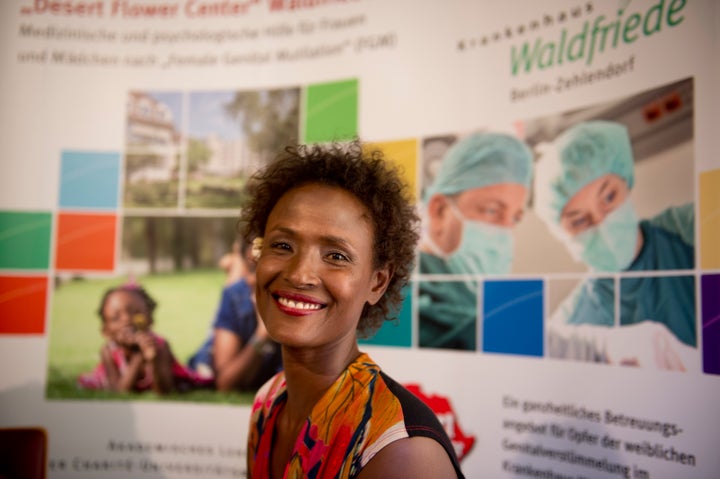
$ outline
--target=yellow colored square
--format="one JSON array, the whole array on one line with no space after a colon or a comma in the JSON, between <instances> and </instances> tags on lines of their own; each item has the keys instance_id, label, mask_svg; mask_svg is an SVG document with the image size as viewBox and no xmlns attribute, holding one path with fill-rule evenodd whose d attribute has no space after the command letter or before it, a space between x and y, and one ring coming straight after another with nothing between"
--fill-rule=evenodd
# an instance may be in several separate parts
<instances>
[{"instance_id":1,"label":"yellow colored square","mask_svg":"<svg viewBox=\"0 0 720 479\"><path fill-rule=\"evenodd\" d=\"M701 269L716 269L720 268L720 169L700 173L699 181L699 203L700 257Z\"/></svg>"},{"instance_id":2,"label":"yellow colored square","mask_svg":"<svg viewBox=\"0 0 720 479\"><path fill-rule=\"evenodd\" d=\"M418 142L416 139L401 140L366 144L366 149L377 149L382 151L385 157L399 167L404 179L407 183L412 194L412 197L416 202L418 197L417 182L417 174Z\"/></svg>"}]
</instances>

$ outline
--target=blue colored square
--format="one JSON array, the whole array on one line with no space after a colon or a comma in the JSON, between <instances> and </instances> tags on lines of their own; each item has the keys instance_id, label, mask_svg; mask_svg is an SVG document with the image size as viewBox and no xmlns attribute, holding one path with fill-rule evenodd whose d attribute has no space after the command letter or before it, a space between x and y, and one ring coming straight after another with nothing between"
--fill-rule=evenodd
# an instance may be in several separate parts
<instances>
[{"instance_id":1,"label":"blue colored square","mask_svg":"<svg viewBox=\"0 0 720 479\"><path fill-rule=\"evenodd\" d=\"M370 338L363 338L358 341L361 344L380 346L411 347L412 323L412 299L409 286L403 289L403 301L396 320L392 321L385 321L379 330Z\"/></svg>"},{"instance_id":2,"label":"blue colored square","mask_svg":"<svg viewBox=\"0 0 720 479\"><path fill-rule=\"evenodd\" d=\"M120 153L64 151L61 157L60 188L59 207L70 208L80 207L85 208L114 209L118 207L118 200L120 165Z\"/></svg>"},{"instance_id":3,"label":"blue colored square","mask_svg":"<svg viewBox=\"0 0 720 479\"><path fill-rule=\"evenodd\" d=\"M484 352L511 354L543 357L543 282L539 280L518 280L516 281L485 281L483 291L483 323L482 343Z\"/></svg>"}]
</instances>

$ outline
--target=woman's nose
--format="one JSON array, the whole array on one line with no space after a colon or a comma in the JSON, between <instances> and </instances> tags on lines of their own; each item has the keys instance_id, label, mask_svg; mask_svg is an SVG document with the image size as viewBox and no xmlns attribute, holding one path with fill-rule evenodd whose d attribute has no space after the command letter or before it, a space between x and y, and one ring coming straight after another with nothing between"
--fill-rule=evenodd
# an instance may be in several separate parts
<instances>
[{"instance_id":1,"label":"woman's nose","mask_svg":"<svg viewBox=\"0 0 720 479\"><path fill-rule=\"evenodd\" d=\"M285 277L294 287L303 288L312 287L318 283L318 260L313 253L306 252L298 252L288 261L285 273Z\"/></svg>"}]
</instances>

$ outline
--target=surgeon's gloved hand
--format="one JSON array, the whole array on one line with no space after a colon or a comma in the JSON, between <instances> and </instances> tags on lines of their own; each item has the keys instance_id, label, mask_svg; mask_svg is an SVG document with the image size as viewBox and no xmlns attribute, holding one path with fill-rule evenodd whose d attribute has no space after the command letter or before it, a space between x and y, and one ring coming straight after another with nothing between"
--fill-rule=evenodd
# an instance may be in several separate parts
<instances>
[{"instance_id":1,"label":"surgeon's gloved hand","mask_svg":"<svg viewBox=\"0 0 720 479\"><path fill-rule=\"evenodd\" d=\"M688 345L679 340L676 336L663 325L662 325L669 333L658 338L657 350L659 354L659 360L664 360L667 366L665 369L678 370L687 370L696 371L701 369L701 357L698 353L698 349ZM678 364L678 362L682 365L682 369L675 367L671 367Z\"/></svg>"},{"instance_id":2,"label":"surgeon's gloved hand","mask_svg":"<svg viewBox=\"0 0 720 479\"><path fill-rule=\"evenodd\" d=\"M607 361L615 364L653 368L661 370L686 371L685 361L692 353L693 349L681 343L665 325L654 321L647 320L640 323L609 329L606 339L605 348Z\"/></svg>"}]
</instances>

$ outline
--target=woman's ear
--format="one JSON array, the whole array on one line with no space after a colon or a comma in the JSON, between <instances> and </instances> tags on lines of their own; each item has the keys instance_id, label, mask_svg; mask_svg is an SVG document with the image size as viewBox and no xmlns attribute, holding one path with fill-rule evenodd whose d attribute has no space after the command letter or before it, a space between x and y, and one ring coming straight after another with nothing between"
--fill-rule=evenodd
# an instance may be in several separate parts
<instances>
[{"instance_id":1,"label":"woman's ear","mask_svg":"<svg viewBox=\"0 0 720 479\"><path fill-rule=\"evenodd\" d=\"M367 301L371 306L377 303L386 291L393 276L394 272L394 265L387 263L386 265L374 271L370 293Z\"/></svg>"}]
</instances>

